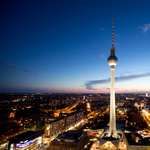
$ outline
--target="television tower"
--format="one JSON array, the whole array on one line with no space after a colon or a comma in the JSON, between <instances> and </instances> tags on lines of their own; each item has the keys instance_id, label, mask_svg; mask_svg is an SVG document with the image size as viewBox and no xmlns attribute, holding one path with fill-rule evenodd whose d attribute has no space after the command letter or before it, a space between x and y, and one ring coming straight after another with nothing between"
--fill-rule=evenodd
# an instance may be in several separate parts
<instances>
[{"instance_id":1,"label":"television tower","mask_svg":"<svg viewBox=\"0 0 150 150\"><path fill-rule=\"evenodd\" d=\"M115 77L114 73L116 64L117 66L118 61L117 57L115 55L114 39L114 35L113 28L114 30L113 20L113 16L112 19L112 46L110 50L110 55L107 60L108 63L111 67L111 86L110 101L110 123L108 137L112 137L111 136L115 138L117 138L116 125L116 117L115 102Z\"/></svg>"}]
</instances>

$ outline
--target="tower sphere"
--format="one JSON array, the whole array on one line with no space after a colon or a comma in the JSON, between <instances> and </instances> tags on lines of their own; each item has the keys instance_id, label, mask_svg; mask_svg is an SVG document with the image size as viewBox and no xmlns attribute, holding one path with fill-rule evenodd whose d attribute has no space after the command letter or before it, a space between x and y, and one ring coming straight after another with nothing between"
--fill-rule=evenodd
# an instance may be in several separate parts
<instances>
[{"instance_id":1,"label":"tower sphere","mask_svg":"<svg viewBox=\"0 0 150 150\"><path fill-rule=\"evenodd\" d=\"M116 66L118 62L118 60L116 56L115 55L115 47L113 45L112 48L110 50L110 55L107 60L108 64L111 66Z\"/></svg>"},{"instance_id":2,"label":"tower sphere","mask_svg":"<svg viewBox=\"0 0 150 150\"><path fill-rule=\"evenodd\" d=\"M118 60L116 56L114 55L110 56L109 57L107 60L107 61L110 66L116 66L118 62Z\"/></svg>"}]
</instances>

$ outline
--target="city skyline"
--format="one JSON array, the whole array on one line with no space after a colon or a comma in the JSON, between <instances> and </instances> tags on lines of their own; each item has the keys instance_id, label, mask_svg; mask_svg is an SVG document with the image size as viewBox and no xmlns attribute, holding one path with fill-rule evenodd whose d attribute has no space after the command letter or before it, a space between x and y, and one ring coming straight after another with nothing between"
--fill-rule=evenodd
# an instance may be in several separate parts
<instances>
[{"instance_id":1,"label":"city skyline","mask_svg":"<svg viewBox=\"0 0 150 150\"><path fill-rule=\"evenodd\" d=\"M111 1L96 1L92 2L88 0L78 1L47 1L34 0L32 1L0 1L1 13L0 17L1 21L0 47L1 51L0 60L0 93L64 93L110 93L110 69L107 64L107 59L110 53L111 41L111 17L114 16L114 45L116 49L116 54L119 59L119 63L116 67L115 76L115 89L116 93L142 93L150 91L149 82L150 84L150 70L149 66L150 44L149 40L150 36L150 32L149 7L150 1L146 0L146 1L137 0L136 3L132 1L119 1L115 0Z\"/></svg>"}]
</instances>

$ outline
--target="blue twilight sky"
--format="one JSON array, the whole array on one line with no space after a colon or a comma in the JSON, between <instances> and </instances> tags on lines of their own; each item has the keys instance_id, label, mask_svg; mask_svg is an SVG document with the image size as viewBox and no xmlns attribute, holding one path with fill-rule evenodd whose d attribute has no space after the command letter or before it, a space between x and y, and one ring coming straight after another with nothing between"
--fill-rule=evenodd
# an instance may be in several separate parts
<instances>
[{"instance_id":1,"label":"blue twilight sky","mask_svg":"<svg viewBox=\"0 0 150 150\"><path fill-rule=\"evenodd\" d=\"M40 92L51 93L55 92L84 93L110 93L110 75L111 77L110 67L107 63L107 59L110 55L111 41L111 36L112 16L114 16L114 45L116 49L116 55L118 58L118 65L116 66L115 73L116 80L115 87L117 93L142 92L150 92L150 0L80 0L1 0L0 3L0 73L0 93L7 92Z\"/></svg>"}]
</instances>

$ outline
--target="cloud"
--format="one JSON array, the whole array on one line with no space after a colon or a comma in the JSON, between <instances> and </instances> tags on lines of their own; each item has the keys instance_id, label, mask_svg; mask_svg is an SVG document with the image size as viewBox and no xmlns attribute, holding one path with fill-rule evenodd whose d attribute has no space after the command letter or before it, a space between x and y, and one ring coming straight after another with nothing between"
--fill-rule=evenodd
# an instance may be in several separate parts
<instances>
[{"instance_id":1,"label":"cloud","mask_svg":"<svg viewBox=\"0 0 150 150\"><path fill-rule=\"evenodd\" d=\"M86 88L90 90L96 90L98 89L94 89L92 86L97 84L101 84L108 83L110 82L110 78L106 79L100 80L95 80L87 81L85 84Z\"/></svg>"},{"instance_id":2,"label":"cloud","mask_svg":"<svg viewBox=\"0 0 150 150\"><path fill-rule=\"evenodd\" d=\"M7 70L7 72L12 73L16 73L18 72L14 71Z\"/></svg>"},{"instance_id":3,"label":"cloud","mask_svg":"<svg viewBox=\"0 0 150 150\"><path fill-rule=\"evenodd\" d=\"M12 65L11 63L4 62L0 62L0 64L3 64L5 68L6 67L16 69L17 69L17 67ZM24 70L22 71L31 72L29 69L23 69ZM7 72L16 73L16 72L8 70L6 70ZM18 70L22 70L22 69L18 69ZM36 72L34 71L34 73L38 73ZM1 68L1 70L2 70L2 69Z\"/></svg>"},{"instance_id":4,"label":"cloud","mask_svg":"<svg viewBox=\"0 0 150 150\"><path fill-rule=\"evenodd\" d=\"M105 29L104 28L100 28L100 31L105 31Z\"/></svg>"},{"instance_id":5,"label":"cloud","mask_svg":"<svg viewBox=\"0 0 150 150\"><path fill-rule=\"evenodd\" d=\"M148 24L143 25L145 26L141 26L138 28L144 29L142 30L146 33L149 29L150 31L150 23Z\"/></svg>"},{"instance_id":6,"label":"cloud","mask_svg":"<svg viewBox=\"0 0 150 150\"><path fill-rule=\"evenodd\" d=\"M17 67L12 65L11 63L3 62L0 63L4 65L4 67L14 68L12 69L17 69Z\"/></svg>"},{"instance_id":7,"label":"cloud","mask_svg":"<svg viewBox=\"0 0 150 150\"><path fill-rule=\"evenodd\" d=\"M31 72L31 71L27 69L23 69L23 71L30 72Z\"/></svg>"},{"instance_id":8,"label":"cloud","mask_svg":"<svg viewBox=\"0 0 150 150\"><path fill-rule=\"evenodd\" d=\"M115 78L115 82L121 82L129 80L138 79L136 78L149 77L150 75L150 73L144 73L146 74L133 75L127 76L123 76L117 77ZM102 84L109 83L111 80L111 78L107 78L107 79L98 80L94 80L88 81L85 83L86 89L91 90L96 90L98 89L94 89L93 86L93 85Z\"/></svg>"},{"instance_id":9,"label":"cloud","mask_svg":"<svg viewBox=\"0 0 150 150\"><path fill-rule=\"evenodd\" d=\"M105 57L105 55L103 53L99 56L104 57Z\"/></svg>"}]
</instances>

